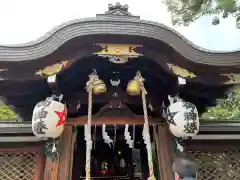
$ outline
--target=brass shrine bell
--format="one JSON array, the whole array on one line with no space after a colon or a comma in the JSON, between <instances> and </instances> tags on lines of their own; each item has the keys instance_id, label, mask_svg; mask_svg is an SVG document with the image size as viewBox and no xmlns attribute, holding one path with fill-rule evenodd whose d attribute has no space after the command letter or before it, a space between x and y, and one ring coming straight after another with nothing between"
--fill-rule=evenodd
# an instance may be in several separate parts
<instances>
[{"instance_id":1,"label":"brass shrine bell","mask_svg":"<svg viewBox=\"0 0 240 180\"><path fill-rule=\"evenodd\" d=\"M127 86L127 91L129 94L130 95L135 96L140 95L141 91L141 85L139 81L135 80L131 80L131 82L130 80Z\"/></svg>"},{"instance_id":2,"label":"brass shrine bell","mask_svg":"<svg viewBox=\"0 0 240 180\"><path fill-rule=\"evenodd\" d=\"M106 86L103 80L97 79L97 80L93 82L93 93L94 95L98 95L106 92L107 90Z\"/></svg>"}]
</instances>

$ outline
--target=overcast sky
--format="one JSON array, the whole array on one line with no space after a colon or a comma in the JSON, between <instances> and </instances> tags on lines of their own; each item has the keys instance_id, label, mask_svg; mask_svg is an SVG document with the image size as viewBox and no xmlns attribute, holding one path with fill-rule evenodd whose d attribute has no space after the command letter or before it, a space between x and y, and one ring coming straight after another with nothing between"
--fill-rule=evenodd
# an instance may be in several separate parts
<instances>
[{"instance_id":1,"label":"overcast sky","mask_svg":"<svg viewBox=\"0 0 240 180\"><path fill-rule=\"evenodd\" d=\"M0 44L19 44L34 40L38 38L54 27L66 21L79 18L88 17L92 17L96 14L105 12L109 3L115 4L116 2L120 2L122 4L128 4L130 12L135 15L140 15L142 19L156 21L164 24L168 26L172 26L170 22L170 16L166 9L160 0L81 0L8 0L1 0L0 11ZM235 20L230 18L224 21L218 26L211 26L211 17L205 17L190 25L189 27L179 28L173 27L187 38L192 41L197 45L211 50L228 51L240 50L240 30L235 28Z\"/></svg>"}]
</instances>

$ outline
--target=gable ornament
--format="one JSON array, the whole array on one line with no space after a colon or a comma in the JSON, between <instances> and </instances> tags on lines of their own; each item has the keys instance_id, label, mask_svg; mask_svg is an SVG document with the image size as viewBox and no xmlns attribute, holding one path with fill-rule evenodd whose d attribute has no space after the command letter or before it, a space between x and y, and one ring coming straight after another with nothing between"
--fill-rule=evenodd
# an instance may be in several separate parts
<instances>
[{"instance_id":1,"label":"gable ornament","mask_svg":"<svg viewBox=\"0 0 240 180\"><path fill-rule=\"evenodd\" d=\"M195 73L188 71L188 70L173 64L169 63L167 63L167 64L169 68L169 70L171 70L174 74L183 78L193 78L197 77Z\"/></svg>"},{"instance_id":2,"label":"gable ornament","mask_svg":"<svg viewBox=\"0 0 240 180\"><path fill-rule=\"evenodd\" d=\"M141 54L136 52L136 48L138 47L142 47L141 45L125 44L96 44L96 45L101 47L102 48L99 52L93 53L98 56L108 58L110 62L112 62L118 64L122 64L128 62L129 59L132 58L136 58L140 56L144 56Z\"/></svg>"}]
</instances>

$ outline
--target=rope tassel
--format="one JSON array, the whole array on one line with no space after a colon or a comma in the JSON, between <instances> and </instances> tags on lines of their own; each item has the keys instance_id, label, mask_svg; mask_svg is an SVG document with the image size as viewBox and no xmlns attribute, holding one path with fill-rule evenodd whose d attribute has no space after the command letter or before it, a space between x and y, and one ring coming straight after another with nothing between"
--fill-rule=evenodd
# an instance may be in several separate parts
<instances>
[{"instance_id":1,"label":"rope tassel","mask_svg":"<svg viewBox=\"0 0 240 180\"><path fill-rule=\"evenodd\" d=\"M138 81L141 85L141 92L143 108L144 116L144 124L142 136L143 136L144 142L146 145L147 152L148 156L148 162L149 172L149 176L148 180L156 180L153 170L152 152L151 145L151 140L149 130L149 125L147 109L146 96L147 92L144 86L144 81L143 77L142 77L140 72L137 72L137 74L134 79Z\"/></svg>"},{"instance_id":2,"label":"rope tassel","mask_svg":"<svg viewBox=\"0 0 240 180\"><path fill-rule=\"evenodd\" d=\"M93 89L93 85L96 80L98 80L98 75L97 77L96 72L93 72L89 77L89 81L87 82L86 87L88 94L88 121L86 126L85 124L85 131L86 149L86 159L85 166L86 176L86 180L90 180L91 176L91 156L92 144L91 133L92 115L92 103Z\"/></svg>"}]
</instances>

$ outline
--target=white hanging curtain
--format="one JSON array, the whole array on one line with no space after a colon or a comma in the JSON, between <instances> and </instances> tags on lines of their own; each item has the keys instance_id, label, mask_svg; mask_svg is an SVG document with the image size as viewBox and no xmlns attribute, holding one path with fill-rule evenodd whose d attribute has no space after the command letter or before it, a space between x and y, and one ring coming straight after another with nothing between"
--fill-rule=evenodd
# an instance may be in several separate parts
<instances>
[{"instance_id":1,"label":"white hanging curtain","mask_svg":"<svg viewBox=\"0 0 240 180\"><path fill-rule=\"evenodd\" d=\"M129 148L133 148L133 141L129 131L129 125L127 124L126 123L125 128L124 135L126 142L129 146Z\"/></svg>"},{"instance_id":2,"label":"white hanging curtain","mask_svg":"<svg viewBox=\"0 0 240 180\"><path fill-rule=\"evenodd\" d=\"M104 123L102 126L102 138L103 138L105 143L109 145L109 147L112 147L113 143L113 141L110 137L106 131L106 126Z\"/></svg>"}]
</instances>

